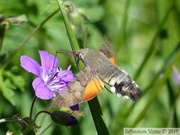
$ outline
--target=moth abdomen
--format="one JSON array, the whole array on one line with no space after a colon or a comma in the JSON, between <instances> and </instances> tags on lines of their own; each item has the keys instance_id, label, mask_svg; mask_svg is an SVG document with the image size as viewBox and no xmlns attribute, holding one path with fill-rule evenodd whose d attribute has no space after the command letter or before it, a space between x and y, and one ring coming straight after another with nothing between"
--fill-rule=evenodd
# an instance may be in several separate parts
<instances>
[{"instance_id":1,"label":"moth abdomen","mask_svg":"<svg viewBox=\"0 0 180 135\"><path fill-rule=\"evenodd\" d=\"M119 83L114 83L116 84L112 87L110 88L119 96L125 96L123 97L128 98L132 100L133 101L139 100L137 99L142 95L142 91L141 91L136 83L128 76L125 78Z\"/></svg>"}]
</instances>

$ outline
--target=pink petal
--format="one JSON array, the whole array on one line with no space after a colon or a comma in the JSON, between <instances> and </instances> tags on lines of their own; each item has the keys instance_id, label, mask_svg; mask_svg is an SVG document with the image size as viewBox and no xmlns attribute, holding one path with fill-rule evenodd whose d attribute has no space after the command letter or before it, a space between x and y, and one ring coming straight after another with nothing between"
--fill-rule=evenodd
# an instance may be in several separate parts
<instances>
[{"instance_id":1,"label":"pink petal","mask_svg":"<svg viewBox=\"0 0 180 135\"><path fill-rule=\"evenodd\" d=\"M48 100L52 98L53 96L53 92L45 85L43 80L41 79L43 78L37 77L33 82L33 84L32 84L35 91L35 95L39 98L41 99Z\"/></svg>"},{"instance_id":2,"label":"pink petal","mask_svg":"<svg viewBox=\"0 0 180 135\"><path fill-rule=\"evenodd\" d=\"M58 75L62 80L66 82L70 82L74 80L74 74L70 71L68 70L64 70L60 72L59 71Z\"/></svg>"},{"instance_id":3,"label":"pink petal","mask_svg":"<svg viewBox=\"0 0 180 135\"><path fill-rule=\"evenodd\" d=\"M38 62L31 58L25 55L23 55L22 57L21 55L20 62L22 67L29 72L30 72L38 76L40 76L41 72L41 68Z\"/></svg>"},{"instance_id":4,"label":"pink petal","mask_svg":"<svg viewBox=\"0 0 180 135\"><path fill-rule=\"evenodd\" d=\"M43 72L44 73L47 75L48 74L51 72L56 72L56 71L58 67L58 62L57 58L45 51L39 51L40 56L41 60L41 64Z\"/></svg>"}]
</instances>

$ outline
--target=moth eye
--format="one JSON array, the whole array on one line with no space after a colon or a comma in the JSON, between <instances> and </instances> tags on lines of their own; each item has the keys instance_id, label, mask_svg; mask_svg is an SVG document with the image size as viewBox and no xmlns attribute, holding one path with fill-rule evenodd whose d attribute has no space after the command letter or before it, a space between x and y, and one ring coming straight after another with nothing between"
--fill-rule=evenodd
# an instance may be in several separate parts
<instances>
[{"instance_id":1,"label":"moth eye","mask_svg":"<svg viewBox=\"0 0 180 135\"><path fill-rule=\"evenodd\" d=\"M83 57L81 53L79 53L78 56L81 60Z\"/></svg>"}]
</instances>

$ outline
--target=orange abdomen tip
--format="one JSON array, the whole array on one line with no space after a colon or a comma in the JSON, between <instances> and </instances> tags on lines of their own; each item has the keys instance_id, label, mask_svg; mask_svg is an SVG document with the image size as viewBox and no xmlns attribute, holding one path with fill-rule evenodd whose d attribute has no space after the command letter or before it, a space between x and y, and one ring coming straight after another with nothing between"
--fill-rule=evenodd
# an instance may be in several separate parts
<instances>
[{"instance_id":1,"label":"orange abdomen tip","mask_svg":"<svg viewBox=\"0 0 180 135\"><path fill-rule=\"evenodd\" d=\"M104 87L104 84L100 79L96 78L97 79L90 80L85 89L82 101L86 101L91 99L95 97L97 94L101 92Z\"/></svg>"}]
</instances>

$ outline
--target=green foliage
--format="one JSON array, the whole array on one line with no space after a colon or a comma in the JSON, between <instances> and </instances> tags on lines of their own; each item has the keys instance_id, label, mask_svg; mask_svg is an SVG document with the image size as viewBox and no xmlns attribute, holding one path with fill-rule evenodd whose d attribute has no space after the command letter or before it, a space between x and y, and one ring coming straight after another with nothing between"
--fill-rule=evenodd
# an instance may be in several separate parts
<instances>
[{"instance_id":1,"label":"green foliage","mask_svg":"<svg viewBox=\"0 0 180 135\"><path fill-rule=\"evenodd\" d=\"M31 83L35 77L20 67L20 55L27 55L39 61L38 50L44 50L54 55L57 50L71 50L71 43L77 42L82 49L86 28L88 26L88 36L86 42L87 47L93 49L99 49L104 42L104 37L108 39L117 61L117 65L129 73L143 91L143 95L138 101L134 102L122 98L110 93L105 88L98 96L103 115L101 121L105 123L110 134L114 135L123 133L123 128L132 127L146 128L147 127L179 127L180 115L180 108L178 104L180 101L180 82L176 85L173 79L173 66L180 72L180 65L179 61L180 57L180 22L179 18L180 8L180 4L178 0L159 0L155 1L147 0L145 1L141 0L137 1L133 0L108 0L104 1L100 0L90 0L92 1L81 0L68 2L64 1L64 8L68 16L76 38L69 42L69 40L62 14L58 10L58 3L54 0L46 0L40 1L36 0L0 0L0 12L2 16L0 16L0 119L10 117L16 114L20 117L25 117L29 116L30 107L34 94ZM98 120L93 112L91 113L87 103L83 103L79 106L84 113L84 117L78 117L79 123L77 126L67 128L55 125L47 129L44 134L73 134L86 135L97 134L96 128L92 116ZM5 134L8 130L13 131L15 135L20 133L20 126L12 122L5 123L0 123L0 134ZM46 101L37 100L34 109L33 116L39 111L46 108L50 102ZM65 69L68 59L68 55L64 54L58 54L59 66ZM77 72L74 61L71 60L72 69L74 73ZM39 126L42 120L39 117L36 124ZM50 119L46 118L42 123L49 123ZM97 110L97 114L101 114L101 110ZM91 102L90 108L93 109L93 103ZM44 129L40 129L39 134ZM74 11L71 7L74 6Z\"/></svg>"}]
</instances>

